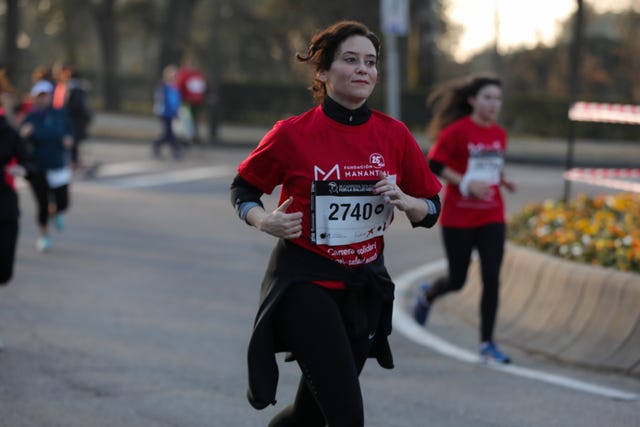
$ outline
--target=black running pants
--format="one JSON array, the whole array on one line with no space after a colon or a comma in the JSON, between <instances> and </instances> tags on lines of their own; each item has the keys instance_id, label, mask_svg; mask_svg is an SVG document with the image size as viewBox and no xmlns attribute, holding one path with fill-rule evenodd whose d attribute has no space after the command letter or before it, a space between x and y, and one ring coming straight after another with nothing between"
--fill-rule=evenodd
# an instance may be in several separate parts
<instances>
[{"instance_id":1,"label":"black running pants","mask_svg":"<svg viewBox=\"0 0 640 427\"><path fill-rule=\"evenodd\" d=\"M499 300L499 282L500 270L503 258L506 233L505 223L493 223L484 226L473 228L460 228L442 227L442 235L448 262L448 276L442 277L436 280L429 289L427 293L427 301L432 302L439 297L449 292L461 290L465 284L470 263L473 249L477 248L480 260L482 282L483 286L480 304L480 338L482 342L492 341Z\"/></svg>"},{"instance_id":2,"label":"black running pants","mask_svg":"<svg viewBox=\"0 0 640 427\"><path fill-rule=\"evenodd\" d=\"M14 266L17 240L18 235L19 223L17 217L16 219L0 221L0 286L5 285L9 282L13 274L13 270Z\"/></svg>"},{"instance_id":3,"label":"black running pants","mask_svg":"<svg viewBox=\"0 0 640 427\"><path fill-rule=\"evenodd\" d=\"M45 172L39 172L31 175L29 182L35 199L37 204L37 222L39 226L44 227L48 224L50 214L49 205L52 200L55 203L56 213L62 213L69 207L69 185L64 185L54 189L49 186Z\"/></svg>"},{"instance_id":4,"label":"black running pants","mask_svg":"<svg viewBox=\"0 0 640 427\"><path fill-rule=\"evenodd\" d=\"M328 289L311 283L295 283L289 287L279 303L274 316L274 326L279 337L295 357L302 371L302 375L294 403L275 416L270 423L269 427L364 427L363 403L359 380L359 375L362 370L371 346L371 339L364 337L356 339L350 337L345 326L346 301L345 294L349 291Z\"/></svg>"}]
</instances>

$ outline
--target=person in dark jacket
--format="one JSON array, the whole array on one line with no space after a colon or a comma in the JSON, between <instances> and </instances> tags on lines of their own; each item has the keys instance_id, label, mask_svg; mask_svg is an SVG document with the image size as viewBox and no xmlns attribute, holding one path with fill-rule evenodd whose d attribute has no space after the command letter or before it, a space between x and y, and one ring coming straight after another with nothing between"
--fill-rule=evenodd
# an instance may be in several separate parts
<instances>
[{"instance_id":1,"label":"person in dark jacket","mask_svg":"<svg viewBox=\"0 0 640 427\"><path fill-rule=\"evenodd\" d=\"M18 197L15 188L14 176L26 176L28 172L33 170L33 165L30 161L25 144L15 128L10 125L4 115L0 115L0 239L0 285L5 285L12 279L19 225L18 221L19 215Z\"/></svg>"},{"instance_id":2,"label":"person in dark jacket","mask_svg":"<svg viewBox=\"0 0 640 427\"><path fill-rule=\"evenodd\" d=\"M73 133L73 145L71 149L71 162L74 170L85 168L81 154L81 145L88 137L88 130L92 117L92 112L89 97L89 83L81 75L78 71L72 69L70 76L66 83L67 93L65 105L71 124Z\"/></svg>"},{"instance_id":3,"label":"person in dark jacket","mask_svg":"<svg viewBox=\"0 0 640 427\"><path fill-rule=\"evenodd\" d=\"M19 231L19 211L18 196L15 189L14 176L26 176L34 168L30 162L24 141L20 137L16 129L11 126L4 115L0 113L0 286L6 286L11 280L13 276L17 242ZM0 352L3 348L3 343L0 337Z\"/></svg>"},{"instance_id":4,"label":"person in dark jacket","mask_svg":"<svg viewBox=\"0 0 640 427\"><path fill-rule=\"evenodd\" d=\"M71 172L68 153L73 143L73 132L65 109L54 109L51 104L53 86L50 82L42 80L35 83L31 92L34 99L34 106L24 119L19 129L20 135L28 141L38 171L30 175L29 182L38 206L37 220L40 230L40 234L36 244L38 251L45 252L51 249L51 239L49 233L49 222L53 213L54 226L59 230L64 229L65 223L64 214L69 206L69 188L71 180Z\"/></svg>"},{"instance_id":5,"label":"person in dark jacket","mask_svg":"<svg viewBox=\"0 0 640 427\"><path fill-rule=\"evenodd\" d=\"M421 150L411 133L402 122L368 107L367 101L377 81L378 39L363 23L342 20L315 35L306 54L297 54L298 61L313 65L315 76L311 88L317 106L300 115L278 122L241 164L231 186L231 201L240 217L250 225L278 239L262 283L261 299L248 349L249 386L247 399L254 408L261 409L275 402L278 373L275 352L288 352L290 360L296 360L302 373L295 401L272 419L269 426L364 426L364 412L359 376L368 357L375 357L383 368L393 368L393 360L387 337L390 333L394 285L384 265L384 232L391 225L395 211L403 211L414 227L431 227L436 223L439 213L439 182L429 169ZM279 205L273 212L266 211L260 199L263 194L269 194L281 185Z\"/></svg>"}]
</instances>

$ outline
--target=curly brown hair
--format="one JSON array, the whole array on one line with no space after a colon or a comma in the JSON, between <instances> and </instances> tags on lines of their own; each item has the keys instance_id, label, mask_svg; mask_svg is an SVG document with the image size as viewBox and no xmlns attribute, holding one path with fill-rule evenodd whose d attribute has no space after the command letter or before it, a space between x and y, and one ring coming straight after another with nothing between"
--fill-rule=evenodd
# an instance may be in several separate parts
<instances>
[{"instance_id":1,"label":"curly brown hair","mask_svg":"<svg viewBox=\"0 0 640 427\"><path fill-rule=\"evenodd\" d=\"M380 42L377 36L362 23L355 21L344 20L336 23L316 33L312 38L306 54L296 53L297 61L311 63L316 73L309 88L313 95L314 101L319 104L323 102L326 92L325 82L320 81L317 77L317 72L329 70L335 58L336 52L341 43L346 39L352 36L357 35L363 36L369 39L372 43L375 49L377 58L380 54Z\"/></svg>"}]
</instances>

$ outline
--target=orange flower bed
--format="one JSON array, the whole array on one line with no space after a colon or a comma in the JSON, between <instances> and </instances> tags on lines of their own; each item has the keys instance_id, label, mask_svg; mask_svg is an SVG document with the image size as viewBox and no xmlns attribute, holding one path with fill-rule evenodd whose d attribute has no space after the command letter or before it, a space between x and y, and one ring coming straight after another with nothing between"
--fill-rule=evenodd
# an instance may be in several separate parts
<instances>
[{"instance_id":1,"label":"orange flower bed","mask_svg":"<svg viewBox=\"0 0 640 427\"><path fill-rule=\"evenodd\" d=\"M508 222L508 237L511 242L570 260L599 266L616 268L620 270L640 273L640 194L630 193L621 193L591 197L581 194L574 199L567 202L550 200L528 204Z\"/></svg>"}]
</instances>

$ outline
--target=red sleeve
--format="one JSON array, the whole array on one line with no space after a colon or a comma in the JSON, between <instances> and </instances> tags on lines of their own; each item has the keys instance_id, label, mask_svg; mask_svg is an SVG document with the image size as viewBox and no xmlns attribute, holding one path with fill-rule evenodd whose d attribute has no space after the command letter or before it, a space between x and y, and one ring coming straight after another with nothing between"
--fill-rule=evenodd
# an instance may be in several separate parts
<instances>
[{"instance_id":1,"label":"red sleeve","mask_svg":"<svg viewBox=\"0 0 640 427\"><path fill-rule=\"evenodd\" d=\"M259 144L238 167L238 172L242 178L259 189L266 194L271 194L276 186L282 183L284 179L284 164L282 156L286 156L289 151L286 146L287 137L286 133L283 129L283 122L278 122L262 139Z\"/></svg>"},{"instance_id":2,"label":"red sleeve","mask_svg":"<svg viewBox=\"0 0 640 427\"><path fill-rule=\"evenodd\" d=\"M455 122L441 131L435 143L431 148L428 154L428 159L436 161L443 164L459 173L464 174L468 157L468 153L463 150L463 135L461 135L462 130L459 122Z\"/></svg>"},{"instance_id":3,"label":"red sleeve","mask_svg":"<svg viewBox=\"0 0 640 427\"><path fill-rule=\"evenodd\" d=\"M406 134L404 152L402 158L402 172L401 181L397 183L404 192L414 197L427 198L437 195L440 191L442 187L440 182L430 169L423 153L417 142L412 135L409 130L405 128Z\"/></svg>"}]
</instances>

